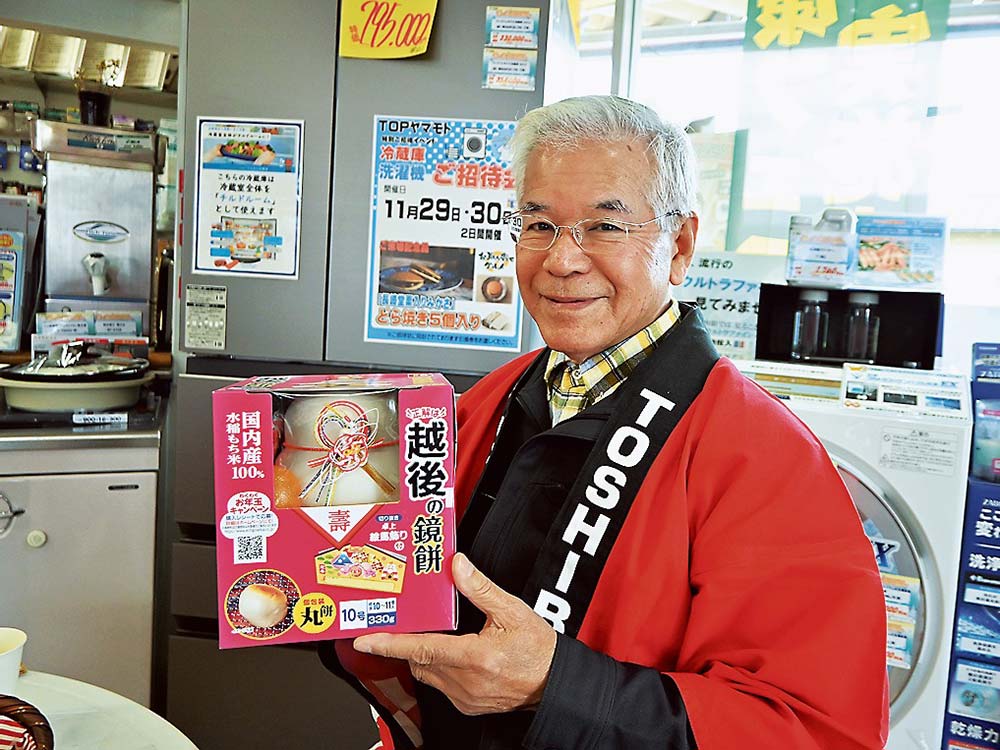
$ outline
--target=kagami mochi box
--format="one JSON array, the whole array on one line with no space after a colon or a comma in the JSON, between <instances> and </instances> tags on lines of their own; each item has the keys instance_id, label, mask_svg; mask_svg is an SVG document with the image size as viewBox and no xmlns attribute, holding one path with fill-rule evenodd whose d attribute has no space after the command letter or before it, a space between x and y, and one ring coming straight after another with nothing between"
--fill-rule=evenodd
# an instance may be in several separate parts
<instances>
[{"instance_id":1,"label":"kagami mochi box","mask_svg":"<svg viewBox=\"0 0 1000 750\"><path fill-rule=\"evenodd\" d=\"M220 646L224 648L346 638L373 632L416 632L455 629L458 605L449 566L455 547L454 473L455 465L454 394L450 383L440 374L367 374L355 375L255 377L213 392L213 429L219 595Z\"/></svg>"}]
</instances>

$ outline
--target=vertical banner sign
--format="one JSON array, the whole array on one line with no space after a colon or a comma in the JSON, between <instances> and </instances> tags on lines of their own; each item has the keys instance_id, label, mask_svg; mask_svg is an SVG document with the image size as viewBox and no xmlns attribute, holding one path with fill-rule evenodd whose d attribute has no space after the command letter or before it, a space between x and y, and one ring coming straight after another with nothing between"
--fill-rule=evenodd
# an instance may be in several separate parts
<instances>
[{"instance_id":1,"label":"vertical banner sign","mask_svg":"<svg viewBox=\"0 0 1000 750\"><path fill-rule=\"evenodd\" d=\"M195 237L194 272L199 273L293 279L298 277L300 215L301 211L302 121L276 121L206 118L198 117L198 162L195 207Z\"/></svg>"},{"instance_id":2,"label":"vertical banner sign","mask_svg":"<svg viewBox=\"0 0 1000 750\"><path fill-rule=\"evenodd\" d=\"M985 405L1000 398L1000 385L996 344L976 343L973 348L973 371L972 394L976 415L973 443L973 477L969 478L951 653L948 699L944 718L942 750L994 750L1000 746L1000 484L990 481L981 481L977 467L983 463L977 459L992 441L984 427Z\"/></svg>"},{"instance_id":3,"label":"vertical banner sign","mask_svg":"<svg viewBox=\"0 0 1000 750\"><path fill-rule=\"evenodd\" d=\"M918 0L897 4L887 0L749 0L744 45L746 50L784 49L802 47L856 46L912 43L945 39L950 0Z\"/></svg>"},{"instance_id":4,"label":"vertical banner sign","mask_svg":"<svg viewBox=\"0 0 1000 750\"><path fill-rule=\"evenodd\" d=\"M341 0L341 31L339 49L340 56L375 59L393 59L417 56L426 52L432 29L437 4L437 0Z\"/></svg>"},{"instance_id":5,"label":"vertical banner sign","mask_svg":"<svg viewBox=\"0 0 1000 750\"><path fill-rule=\"evenodd\" d=\"M365 341L387 341L395 343L513 351L520 349L522 315L514 268L514 244L501 217L515 207L513 175L501 152L514 131L514 122L374 116L373 173Z\"/></svg>"}]
</instances>

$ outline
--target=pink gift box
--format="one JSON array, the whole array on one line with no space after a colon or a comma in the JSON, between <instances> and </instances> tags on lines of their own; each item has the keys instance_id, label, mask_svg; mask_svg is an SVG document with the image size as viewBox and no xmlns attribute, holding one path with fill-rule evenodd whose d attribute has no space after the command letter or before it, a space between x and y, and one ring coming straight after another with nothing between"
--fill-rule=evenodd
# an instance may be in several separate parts
<instances>
[{"instance_id":1,"label":"pink gift box","mask_svg":"<svg viewBox=\"0 0 1000 750\"><path fill-rule=\"evenodd\" d=\"M424 632L456 628L457 598L449 566L455 550L455 403L452 385L440 374L419 373L256 377L213 392L213 422L220 647L227 648L347 638L374 632Z\"/></svg>"}]
</instances>

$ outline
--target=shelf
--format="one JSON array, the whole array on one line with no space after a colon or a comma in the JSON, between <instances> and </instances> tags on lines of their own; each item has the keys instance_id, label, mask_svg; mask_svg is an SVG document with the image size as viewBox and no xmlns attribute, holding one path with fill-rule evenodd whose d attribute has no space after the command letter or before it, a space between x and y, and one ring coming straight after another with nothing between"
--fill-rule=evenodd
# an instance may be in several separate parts
<instances>
[{"instance_id":1,"label":"shelf","mask_svg":"<svg viewBox=\"0 0 1000 750\"><path fill-rule=\"evenodd\" d=\"M151 371L167 371L171 369L172 365L172 354L168 352L150 352L148 356ZM10 352L8 353L0 353L0 365L13 365L25 363L29 360L29 352Z\"/></svg>"},{"instance_id":2,"label":"shelf","mask_svg":"<svg viewBox=\"0 0 1000 750\"><path fill-rule=\"evenodd\" d=\"M51 93L76 94L76 88L72 79L59 76L5 68L0 68L0 84L7 82L14 84L34 84L45 97ZM111 90L112 102L119 101L153 105L177 110L178 93L130 87L116 87Z\"/></svg>"},{"instance_id":3,"label":"shelf","mask_svg":"<svg viewBox=\"0 0 1000 750\"><path fill-rule=\"evenodd\" d=\"M122 87L109 88L113 103L119 101L146 104L176 109L178 97L177 93L138 88ZM35 73L34 77L37 85L44 95L48 96L49 92L76 94L76 87L72 80L58 76Z\"/></svg>"}]
</instances>

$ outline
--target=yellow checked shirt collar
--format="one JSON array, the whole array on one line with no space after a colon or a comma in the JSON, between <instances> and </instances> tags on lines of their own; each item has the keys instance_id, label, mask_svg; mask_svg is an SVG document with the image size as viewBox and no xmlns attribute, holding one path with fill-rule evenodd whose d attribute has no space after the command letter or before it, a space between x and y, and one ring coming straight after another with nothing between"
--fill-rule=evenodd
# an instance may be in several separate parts
<instances>
[{"instance_id":1,"label":"yellow checked shirt collar","mask_svg":"<svg viewBox=\"0 0 1000 750\"><path fill-rule=\"evenodd\" d=\"M679 306L672 300L667 309L655 320L647 326L621 342L576 365L564 354L554 350L550 352L544 373L553 425L565 420L607 396L623 383L639 363L651 353L660 339L680 318Z\"/></svg>"}]
</instances>

